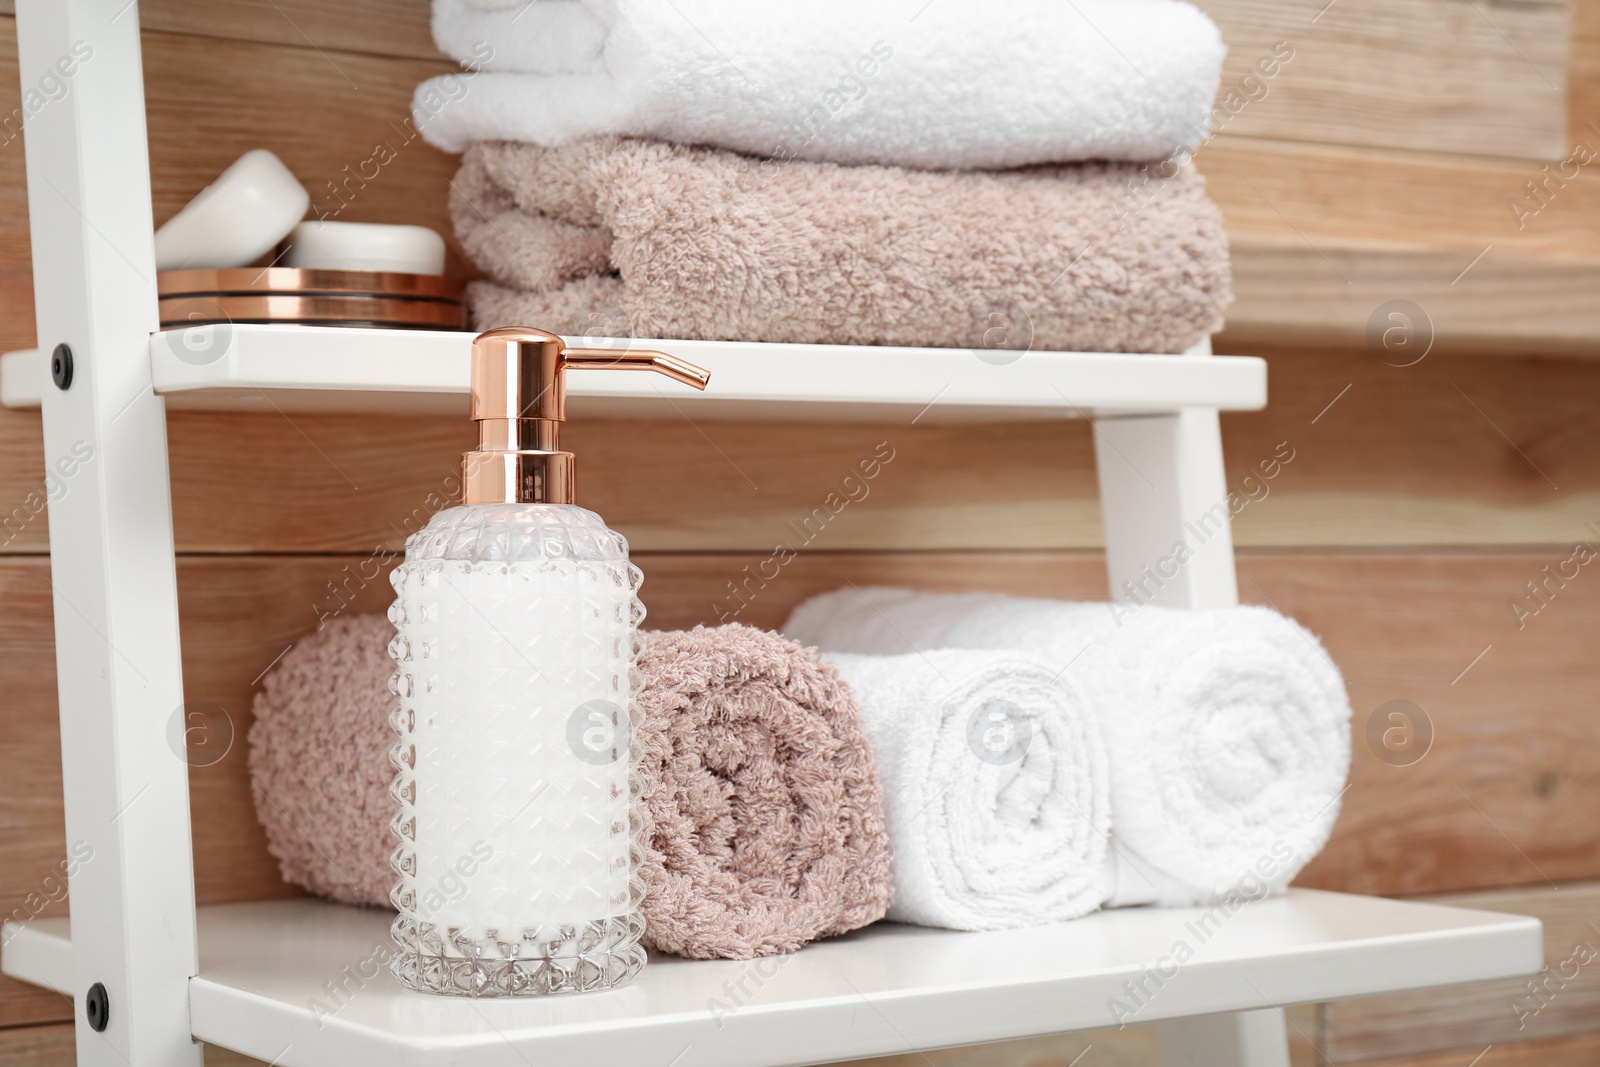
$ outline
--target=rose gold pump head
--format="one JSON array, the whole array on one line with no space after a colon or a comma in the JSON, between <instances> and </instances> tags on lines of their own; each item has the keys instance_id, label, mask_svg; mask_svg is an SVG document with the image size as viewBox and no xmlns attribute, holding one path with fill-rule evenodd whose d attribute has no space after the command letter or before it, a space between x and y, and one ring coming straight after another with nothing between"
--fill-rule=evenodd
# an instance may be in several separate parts
<instances>
[{"instance_id":1,"label":"rose gold pump head","mask_svg":"<svg viewBox=\"0 0 1600 1067\"><path fill-rule=\"evenodd\" d=\"M530 327L507 327L482 333L472 341L471 418L479 424L479 448L463 455L463 503L575 503L574 455L560 450L560 423L565 420L565 370L654 370L703 391L710 380L708 371L660 351L643 350L568 349L558 335Z\"/></svg>"}]
</instances>

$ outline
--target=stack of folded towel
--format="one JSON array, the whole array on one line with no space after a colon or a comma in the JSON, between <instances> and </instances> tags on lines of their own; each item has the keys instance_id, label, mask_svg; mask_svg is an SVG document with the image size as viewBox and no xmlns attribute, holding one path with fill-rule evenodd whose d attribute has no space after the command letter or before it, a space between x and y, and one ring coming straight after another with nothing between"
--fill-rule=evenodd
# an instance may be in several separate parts
<instances>
[{"instance_id":1,"label":"stack of folded towel","mask_svg":"<svg viewBox=\"0 0 1600 1067\"><path fill-rule=\"evenodd\" d=\"M1223 221L1186 158L1203 139L1224 51L1211 21L1183 0L907 0L878 4L831 0L796 7L729 0L434 0L434 35L441 48L475 69L421 85L414 110L426 139L466 157L451 190L454 223L465 248L489 277L469 293L480 329L525 320L565 333L737 340L1163 352L1182 351L1220 327L1231 289Z\"/></svg>"}]
</instances>

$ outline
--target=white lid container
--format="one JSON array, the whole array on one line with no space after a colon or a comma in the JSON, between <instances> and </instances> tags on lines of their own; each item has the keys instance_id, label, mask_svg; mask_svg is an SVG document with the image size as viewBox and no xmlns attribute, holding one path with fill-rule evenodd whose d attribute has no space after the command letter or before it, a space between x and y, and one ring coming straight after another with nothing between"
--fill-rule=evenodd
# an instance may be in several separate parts
<instances>
[{"instance_id":1,"label":"white lid container","mask_svg":"<svg viewBox=\"0 0 1600 1067\"><path fill-rule=\"evenodd\" d=\"M283 266L302 269L329 270L354 270L433 275L443 275L445 263L445 243L438 233L426 227L412 225L319 221L306 221L295 227L288 237L288 248L283 260Z\"/></svg>"}]
</instances>

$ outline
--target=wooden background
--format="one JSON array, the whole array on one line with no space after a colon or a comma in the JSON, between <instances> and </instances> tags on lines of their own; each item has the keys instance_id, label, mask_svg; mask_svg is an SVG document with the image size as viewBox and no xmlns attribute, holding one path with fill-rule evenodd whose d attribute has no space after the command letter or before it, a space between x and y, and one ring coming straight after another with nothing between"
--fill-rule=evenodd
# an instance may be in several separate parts
<instances>
[{"instance_id":1,"label":"wooden background","mask_svg":"<svg viewBox=\"0 0 1600 1067\"><path fill-rule=\"evenodd\" d=\"M1223 420L1232 483L1286 441L1296 457L1237 520L1242 597L1292 613L1322 635L1351 684L1357 743L1352 783L1334 839L1300 884L1381 894L1436 895L1546 918L1551 962L1600 941L1600 563L1587 568L1521 622L1510 605L1581 540L1600 546L1600 360L1600 265L1600 160L1531 201L1525 188L1583 143L1600 153L1600 0L1204 0L1232 47L1225 85L1249 98L1197 158L1232 231L1239 297L1217 349L1270 357L1270 408ZM702 424L671 421L574 424L568 437L585 462L586 502L629 536L647 576L644 595L655 626L712 621L724 588L881 439L898 453L870 490L740 616L773 626L798 599L846 578L1104 596L1089 430L1071 422L968 427ZM189 414L170 418L187 699L220 703L243 738L255 678L332 604L373 611L387 603L387 584L355 578L371 555L396 549L457 462L470 430L456 420ZM430 45L425 0L147 0L142 10L156 219L165 219L242 151L262 145L280 154L323 205L335 206L328 184L387 142L399 153L344 209L341 219L422 222L448 232L443 194L455 160L402 137L411 86L447 65ZM45 521L25 505L44 477L37 413L0 412L0 688L0 908L18 907L64 856ZM1367 1061L1412 1067L1600 1064L1600 980L1589 967L1519 1029L1518 982L1292 1011L1296 1063ZM257 899L286 893L253 820L241 746L191 777L200 900ZM897 1064L1054 1066L1154 1063L1152 1035L1137 1028L965 1050L909 1051ZM0 348L34 345L21 141L0 145ZM69 1003L0 979L0 1062L70 1063ZM1381 703L1400 698L1422 707L1435 730L1432 751L1412 767L1389 766L1364 745L1365 721ZM1367 338L1373 311L1390 300L1412 301L1428 357L1403 369ZM0 119L18 105L14 24L0 2ZM1261 91L1241 80L1281 40L1296 54Z\"/></svg>"}]
</instances>

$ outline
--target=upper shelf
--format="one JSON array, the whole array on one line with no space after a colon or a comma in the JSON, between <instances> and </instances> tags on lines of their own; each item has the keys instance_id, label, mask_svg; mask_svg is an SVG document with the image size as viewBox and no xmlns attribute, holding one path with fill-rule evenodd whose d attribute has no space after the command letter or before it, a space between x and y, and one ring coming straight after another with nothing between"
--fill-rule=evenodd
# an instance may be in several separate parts
<instances>
[{"instance_id":1,"label":"upper shelf","mask_svg":"<svg viewBox=\"0 0 1600 1067\"><path fill-rule=\"evenodd\" d=\"M712 384L704 394L651 375L572 373L568 385L571 411L578 417L683 414L693 417L798 420L997 421L1165 411L1187 406L1256 411L1266 403L1265 362L1251 357L1209 357L1209 343L1183 355L1136 355L693 341L578 339L582 347L659 348L710 369ZM153 381L171 409L306 412L466 413L472 336L468 333L236 324L156 333L151 342ZM11 407L37 406L47 378L38 352L7 353L0 375L0 401Z\"/></svg>"},{"instance_id":2,"label":"upper shelf","mask_svg":"<svg viewBox=\"0 0 1600 1067\"><path fill-rule=\"evenodd\" d=\"M191 1021L195 1037L283 1067L340 1067L361 1062L423 1067L509 1067L561 1063L703 1067L775 1067L899 1053L1186 1016L1364 995L1534 973L1542 963L1542 927L1534 918L1294 889L1286 896L1233 907L1107 910L1070 922L989 933L954 932L884 923L783 956L745 962L654 957L635 985L607 993L531 1000L466 1000L405 991L388 973L388 912L302 900L204 907L198 911L200 973L190 984ZM38 920L6 927L4 973L73 994L66 920Z\"/></svg>"}]
</instances>

